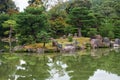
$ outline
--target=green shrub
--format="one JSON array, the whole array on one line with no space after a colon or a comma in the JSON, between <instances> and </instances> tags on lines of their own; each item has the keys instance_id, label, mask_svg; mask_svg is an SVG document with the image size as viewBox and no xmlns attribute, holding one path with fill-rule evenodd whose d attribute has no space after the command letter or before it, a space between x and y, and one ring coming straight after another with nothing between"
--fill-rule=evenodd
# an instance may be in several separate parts
<instances>
[{"instance_id":1,"label":"green shrub","mask_svg":"<svg viewBox=\"0 0 120 80\"><path fill-rule=\"evenodd\" d=\"M73 41L73 37L72 36L68 36L68 41L71 42Z\"/></svg>"},{"instance_id":2,"label":"green shrub","mask_svg":"<svg viewBox=\"0 0 120 80\"><path fill-rule=\"evenodd\" d=\"M109 31L108 33L108 37L112 39L114 39L114 35L115 37L114 32L110 31Z\"/></svg>"}]
</instances>

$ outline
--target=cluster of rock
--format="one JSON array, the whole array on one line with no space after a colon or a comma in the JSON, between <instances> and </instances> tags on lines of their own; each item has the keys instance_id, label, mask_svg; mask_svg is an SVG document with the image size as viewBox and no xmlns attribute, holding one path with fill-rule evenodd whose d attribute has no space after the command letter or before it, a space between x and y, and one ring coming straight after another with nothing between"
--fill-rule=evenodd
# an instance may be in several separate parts
<instances>
[{"instance_id":1,"label":"cluster of rock","mask_svg":"<svg viewBox=\"0 0 120 80\"><path fill-rule=\"evenodd\" d=\"M109 47L107 48L112 47L120 47L120 39L117 38L113 40L111 40L107 37L102 37L101 35L97 35L95 36L90 38L90 47L93 49L103 47ZM77 50L79 49L77 48L81 49L85 49L86 48L86 44L85 44L82 46L78 46L80 43L76 40L75 40L70 44L64 44L64 45L60 43L54 39L53 38L51 39L52 43L52 47L56 47L55 50L56 51L60 51L62 53L67 53L65 52L69 53L73 53ZM16 48L15 46L13 50L16 52L17 51L23 51L37 53L44 53L46 49L42 48L27 48L24 46L16 46Z\"/></svg>"},{"instance_id":2,"label":"cluster of rock","mask_svg":"<svg viewBox=\"0 0 120 80\"><path fill-rule=\"evenodd\" d=\"M96 35L96 36L90 39L90 43L92 48L95 49L93 48L106 47L120 47L120 39L116 38L115 40L111 40L107 37L102 38L100 35Z\"/></svg>"},{"instance_id":3,"label":"cluster of rock","mask_svg":"<svg viewBox=\"0 0 120 80\"><path fill-rule=\"evenodd\" d=\"M66 53L66 52L70 53L74 53L76 50L78 42L76 40L72 43L66 44L63 46L63 44L62 44L57 41L53 39L52 40L52 46L56 47L57 49L56 50L61 52L62 53Z\"/></svg>"}]
</instances>

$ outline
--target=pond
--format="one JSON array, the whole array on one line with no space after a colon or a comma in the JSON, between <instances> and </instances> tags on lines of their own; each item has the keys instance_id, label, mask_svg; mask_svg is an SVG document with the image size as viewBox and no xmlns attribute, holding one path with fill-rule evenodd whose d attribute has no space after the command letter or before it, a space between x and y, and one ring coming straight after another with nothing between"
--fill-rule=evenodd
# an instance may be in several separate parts
<instances>
[{"instance_id":1,"label":"pond","mask_svg":"<svg viewBox=\"0 0 120 80\"><path fill-rule=\"evenodd\" d=\"M6 53L0 54L0 80L120 80L120 50L118 49L114 50L108 49L97 49L99 50L83 51L79 51L75 53L77 54L62 54L58 53L36 54L30 54L26 53L16 54L10 54Z\"/></svg>"}]
</instances>

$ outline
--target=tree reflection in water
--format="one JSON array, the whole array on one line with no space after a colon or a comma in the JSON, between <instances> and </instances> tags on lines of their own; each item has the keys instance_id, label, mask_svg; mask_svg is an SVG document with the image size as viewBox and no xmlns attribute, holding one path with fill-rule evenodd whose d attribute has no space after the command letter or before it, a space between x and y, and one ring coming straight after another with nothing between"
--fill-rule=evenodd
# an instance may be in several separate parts
<instances>
[{"instance_id":1,"label":"tree reflection in water","mask_svg":"<svg viewBox=\"0 0 120 80\"><path fill-rule=\"evenodd\" d=\"M108 49L101 49L97 50L94 50L94 52L93 51L89 52L88 55L85 55L76 57L72 56L66 57L68 58L63 58L63 59L67 64L68 66L66 70L69 71L74 71L68 74L73 77L70 79L72 80L88 80L90 76L93 76L94 74L94 72L98 70L98 69L106 71L109 73L113 74L117 74L117 75L119 79L120 80L120 67L119 69L120 63L120 52L116 53L114 50L112 51ZM99 80L99 76L98 79L94 79L94 76L93 79L94 80ZM89 55L90 54L93 54L94 53L94 57L93 55ZM103 79L101 80L105 80L107 79Z\"/></svg>"},{"instance_id":2,"label":"tree reflection in water","mask_svg":"<svg viewBox=\"0 0 120 80\"><path fill-rule=\"evenodd\" d=\"M33 54L35 55L29 54L31 55L21 54L0 54L0 80L102 80L100 79L104 80L109 79L109 80L114 78L114 80L120 80L120 50L115 51L117 50L102 49L98 49L98 50L85 51L77 52L78 54L73 55L69 54L51 54L39 55ZM100 78L101 77L103 78Z\"/></svg>"}]
</instances>

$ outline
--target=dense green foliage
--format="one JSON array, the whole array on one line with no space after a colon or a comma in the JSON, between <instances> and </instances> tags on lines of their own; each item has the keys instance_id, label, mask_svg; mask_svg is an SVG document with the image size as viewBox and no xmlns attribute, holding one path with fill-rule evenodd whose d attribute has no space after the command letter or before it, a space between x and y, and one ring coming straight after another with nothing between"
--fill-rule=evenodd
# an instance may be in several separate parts
<instances>
[{"instance_id":1,"label":"dense green foliage","mask_svg":"<svg viewBox=\"0 0 120 80\"><path fill-rule=\"evenodd\" d=\"M79 31L80 30L85 27L86 27L90 28L94 23L95 25L94 20L95 22L95 18L92 12L90 11L85 7L76 7L72 9L71 8L69 15L70 20L70 24L71 24L76 27L78 27L78 31L78 36L82 36L81 31Z\"/></svg>"},{"instance_id":2,"label":"dense green foliage","mask_svg":"<svg viewBox=\"0 0 120 80\"><path fill-rule=\"evenodd\" d=\"M20 25L16 27L16 31L17 35L16 35L21 42L19 42L23 44L27 43L38 42L39 40L38 41L38 36L37 35L42 31L47 31L49 27L47 23L47 17L45 13L44 14L44 9L42 8L38 8L30 7L26 9L24 13L19 13L21 14L17 15L17 18L18 16L17 23Z\"/></svg>"},{"instance_id":3,"label":"dense green foliage","mask_svg":"<svg viewBox=\"0 0 120 80\"><path fill-rule=\"evenodd\" d=\"M18 42L21 44L32 43L40 42L44 42L44 40L45 39L39 39L43 36L39 35L42 33L44 34L45 32L46 37L49 36L50 38L50 36L55 38L60 37L64 35L68 35L70 33L75 34L73 33L77 33L78 36L83 36L88 37L96 35L94 34L99 34L103 36L103 37L116 38L120 38L120 31L119 33L120 27L120 1L118 0L70 0L64 3L62 1L58 1L58 4L53 7L48 11L46 10L47 0L45 0L45 2L40 1L42 0L29 0L29 5L25 10L24 12L18 12L12 11L17 9L15 6L10 4L15 4L10 0L3 0L5 1L0 1L0 25L0 37L7 37L4 33L8 30L10 29L8 28L4 28L2 24L3 24L3 22L8 20L11 19L16 21L18 25L15 28L14 38L18 39ZM46 39L45 42L49 39L48 38L44 38ZM12 13L18 13L16 14L12 15L14 14Z\"/></svg>"},{"instance_id":4,"label":"dense green foliage","mask_svg":"<svg viewBox=\"0 0 120 80\"><path fill-rule=\"evenodd\" d=\"M120 38L120 20L116 20L118 21L115 21L114 25L115 24L114 32L116 37Z\"/></svg>"},{"instance_id":5,"label":"dense green foliage","mask_svg":"<svg viewBox=\"0 0 120 80\"><path fill-rule=\"evenodd\" d=\"M5 14L0 14L0 37L1 37L5 36L4 31L8 30L5 28L3 28L2 23L7 20L9 19L9 15Z\"/></svg>"}]
</instances>

